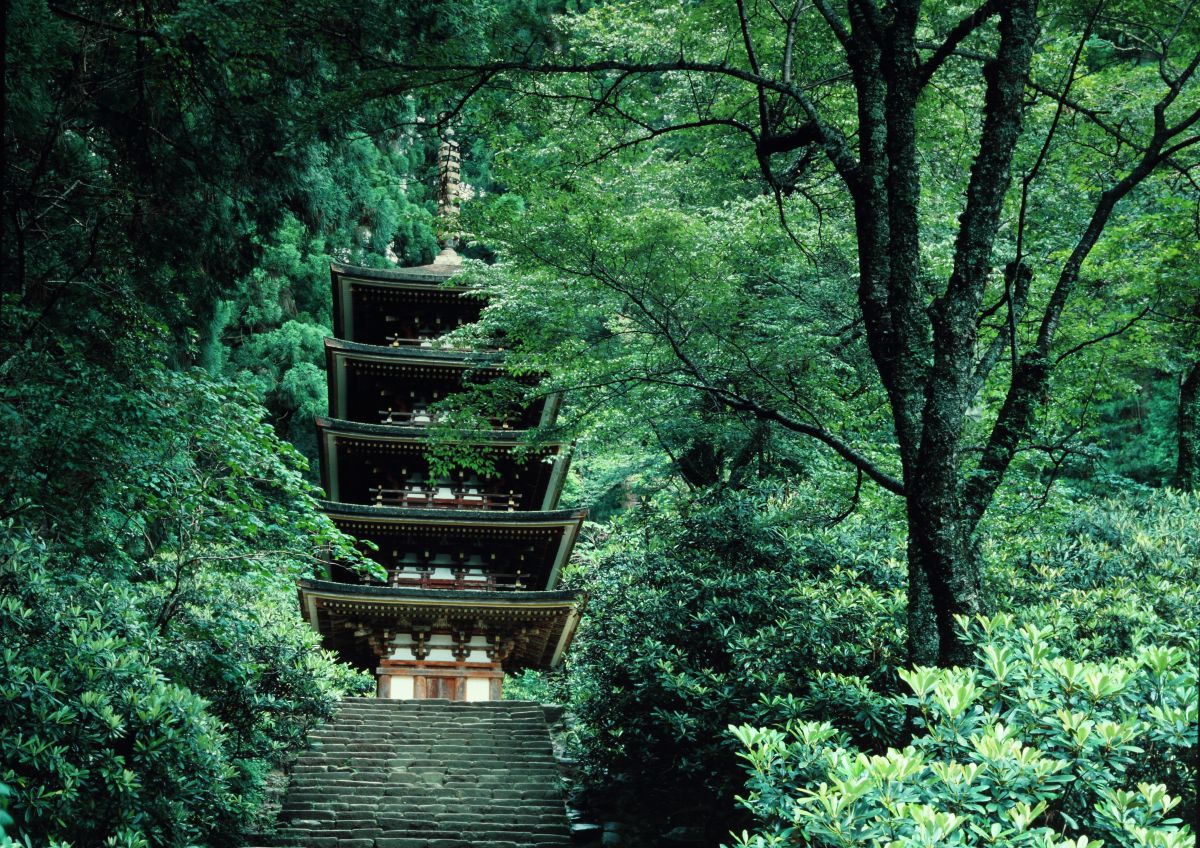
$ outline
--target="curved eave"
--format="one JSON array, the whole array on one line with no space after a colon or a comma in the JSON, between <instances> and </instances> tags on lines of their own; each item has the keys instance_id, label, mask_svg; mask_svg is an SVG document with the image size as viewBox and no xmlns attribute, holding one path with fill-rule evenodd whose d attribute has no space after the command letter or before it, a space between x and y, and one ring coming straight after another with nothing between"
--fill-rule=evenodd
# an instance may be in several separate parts
<instances>
[{"instance_id":1,"label":"curved eave","mask_svg":"<svg viewBox=\"0 0 1200 848\"><path fill-rule=\"evenodd\" d=\"M470 526L509 526L516 527L565 526L580 523L587 517L587 509L572 509L514 512L489 512L481 510L466 510L462 511L365 505L323 500L317 500L320 508L332 517L375 523L401 523L462 524Z\"/></svg>"},{"instance_id":2,"label":"curved eave","mask_svg":"<svg viewBox=\"0 0 1200 848\"><path fill-rule=\"evenodd\" d=\"M369 283L411 283L440 284L459 274L463 270L461 265L445 265L433 264L404 268L387 269L369 268L333 262L330 266L331 275L335 281L340 278Z\"/></svg>"},{"instance_id":3,"label":"curved eave","mask_svg":"<svg viewBox=\"0 0 1200 848\"><path fill-rule=\"evenodd\" d=\"M585 594L579 590L512 591L499 592L495 591L428 589L351 584L307 578L299 581L300 590L349 601L356 598L373 603L380 602L398 604L441 605L448 603L462 603L467 605L500 609L520 608L529 610L555 608L580 602Z\"/></svg>"},{"instance_id":4,"label":"curved eave","mask_svg":"<svg viewBox=\"0 0 1200 848\"><path fill-rule=\"evenodd\" d=\"M430 428L356 422L326 417L316 417L315 423L318 433L355 438L367 441L396 441L429 444ZM475 431L465 438L452 440L457 443L475 445L497 445L512 446L527 445L531 449L545 449L545 453L556 454L562 451L564 443L558 442L537 444L526 442L529 431L498 430Z\"/></svg>"},{"instance_id":5,"label":"curved eave","mask_svg":"<svg viewBox=\"0 0 1200 848\"><path fill-rule=\"evenodd\" d=\"M398 425L374 424L319 417L314 420L320 458L321 482L327 496L336 500L341 496L339 468L343 459L338 445L357 444L369 450L371 446L390 445L392 450L423 454L429 450L430 431L426 428ZM510 453L518 448L527 448L532 452L521 463L541 466L543 461L551 467L547 469L535 468L539 475L546 475L544 486L534 493L531 504L548 510L557 504L567 470L568 454L563 443L530 443L526 441L528 431L489 431L477 431L455 442L475 446L499 453Z\"/></svg>"},{"instance_id":6,"label":"curved eave","mask_svg":"<svg viewBox=\"0 0 1200 848\"><path fill-rule=\"evenodd\" d=\"M545 587L550 591L557 585L562 569L570 555L587 514L587 510L557 510L514 512L503 511L423 509L352 504L342 502L318 501L320 508L345 531L357 536L401 530L405 528L455 528L468 533L480 530L513 531L550 529L559 531L558 543L549 562Z\"/></svg>"},{"instance_id":7,"label":"curved eave","mask_svg":"<svg viewBox=\"0 0 1200 848\"><path fill-rule=\"evenodd\" d=\"M546 631L542 649L533 657L519 665L552 668L559 665L573 639L587 601L587 595L577 590L505 592L429 590L343 584L330 581L305 579L298 582L300 604L305 617L313 628L325 637L330 635L330 610L338 614L352 614L360 623L373 621L383 625L415 616L462 617L505 624L529 624Z\"/></svg>"},{"instance_id":8,"label":"curved eave","mask_svg":"<svg viewBox=\"0 0 1200 848\"><path fill-rule=\"evenodd\" d=\"M504 356L501 352L459 351L420 347L400 348L354 342L327 336L324 342L326 350L356 360L378 361L393 364L408 364L432 367L441 367L461 369L482 368L503 373L500 363Z\"/></svg>"},{"instance_id":9,"label":"curved eave","mask_svg":"<svg viewBox=\"0 0 1200 848\"><path fill-rule=\"evenodd\" d=\"M352 292L362 287L384 291L408 292L423 298L431 297L442 300L466 297L482 298L482 293L474 289L445 283L462 270L460 265L437 264L403 269L374 269L331 263L331 289L335 335L344 338L354 338Z\"/></svg>"},{"instance_id":10,"label":"curved eave","mask_svg":"<svg viewBox=\"0 0 1200 848\"><path fill-rule=\"evenodd\" d=\"M331 417L340 412L345 415L347 383L351 369L365 371L382 368L386 372L394 372L394 379L400 380L413 373L427 379L432 376L457 386L468 381L479 382L506 377L526 386L536 386L542 376L535 374L512 374L503 367L504 354L498 351L484 352L392 347L367 344L330 337L324 341L327 376L328 407ZM536 425L542 428L554 426L562 400L561 393L553 392L533 404L541 403L541 412Z\"/></svg>"}]
</instances>

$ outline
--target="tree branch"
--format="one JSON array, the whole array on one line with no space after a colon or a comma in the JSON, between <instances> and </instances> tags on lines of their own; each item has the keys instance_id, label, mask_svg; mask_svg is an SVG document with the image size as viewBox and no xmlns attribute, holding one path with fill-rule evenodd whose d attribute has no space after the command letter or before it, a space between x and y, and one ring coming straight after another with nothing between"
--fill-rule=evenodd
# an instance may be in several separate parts
<instances>
[{"instance_id":1,"label":"tree branch","mask_svg":"<svg viewBox=\"0 0 1200 848\"><path fill-rule=\"evenodd\" d=\"M1165 116L1166 108L1176 97L1179 89L1196 69L1200 59L1199 54L1153 109L1154 131L1150 142L1140 159L1126 174L1101 193L1089 222L1060 272L1058 280L1044 309L1034 347L1022 357L1014 371L1009 389L976 471L966 483L963 502L972 528L979 521L1003 479L1021 441L1027 437L1054 364L1049 357L1064 310L1076 284L1083 264L1105 229L1118 202L1140 185L1168 155L1167 151L1179 149L1179 145L1167 146L1173 135L1190 125L1188 120L1169 128Z\"/></svg>"},{"instance_id":2,"label":"tree branch","mask_svg":"<svg viewBox=\"0 0 1200 848\"><path fill-rule=\"evenodd\" d=\"M842 44L843 48L849 48L851 36L847 29L845 24L829 5L828 0L813 0L813 5L825 20L838 41ZM799 10L799 3L795 9Z\"/></svg>"},{"instance_id":3,"label":"tree branch","mask_svg":"<svg viewBox=\"0 0 1200 848\"><path fill-rule=\"evenodd\" d=\"M815 130L818 143L851 191L857 190L858 171L856 158L846 137L836 128L826 122L812 99L795 85L721 62L695 62L682 59L658 62L633 62L621 60L603 60L573 63L550 63L521 60L509 60L478 64L441 64L423 65L393 62L388 67L405 74L419 75L460 74L484 74L495 75L506 72L525 74L560 75L579 75L613 71L645 74L689 72L728 77L783 95L794 101ZM403 94L411 88L407 80L405 86L389 86L380 90L378 94Z\"/></svg>"},{"instance_id":4,"label":"tree branch","mask_svg":"<svg viewBox=\"0 0 1200 848\"><path fill-rule=\"evenodd\" d=\"M790 431L811 437L824 444L887 491L902 496L906 494L903 482L879 468L867 458L839 437L826 429L807 424L750 399L733 394L719 388L701 383L685 383L657 379L651 381L705 392L734 410L750 413L761 420L771 421Z\"/></svg>"},{"instance_id":5,"label":"tree branch","mask_svg":"<svg viewBox=\"0 0 1200 848\"><path fill-rule=\"evenodd\" d=\"M1055 365L1091 346L1123 334L1151 312L1154 304L1150 304L1126 322L1110 331L1086 340L1075 345L1057 356L1054 361Z\"/></svg>"},{"instance_id":6,"label":"tree branch","mask_svg":"<svg viewBox=\"0 0 1200 848\"><path fill-rule=\"evenodd\" d=\"M1000 0L987 0L984 4L963 19L951 29L944 40L934 48L933 54L918 67L918 86L924 88L948 57L954 54L961 43L981 25L998 11Z\"/></svg>"}]
</instances>

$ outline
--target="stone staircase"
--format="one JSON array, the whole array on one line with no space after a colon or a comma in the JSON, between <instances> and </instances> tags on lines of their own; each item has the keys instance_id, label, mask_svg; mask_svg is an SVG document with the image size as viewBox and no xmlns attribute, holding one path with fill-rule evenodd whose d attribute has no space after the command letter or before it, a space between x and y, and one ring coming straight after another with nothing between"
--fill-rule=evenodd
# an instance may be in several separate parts
<instances>
[{"instance_id":1,"label":"stone staircase","mask_svg":"<svg viewBox=\"0 0 1200 848\"><path fill-rule=\"evenodd\" d=\"M570 840L559 775L542 706L532 702L504 701L467 703L438 700L404 701L363 698L342 701L333 722L310 735L311 749L300 755L284 798L276 834L262 839L274 845L310 848L526 848L570 845Z\"/></svg>"}]
</instances>

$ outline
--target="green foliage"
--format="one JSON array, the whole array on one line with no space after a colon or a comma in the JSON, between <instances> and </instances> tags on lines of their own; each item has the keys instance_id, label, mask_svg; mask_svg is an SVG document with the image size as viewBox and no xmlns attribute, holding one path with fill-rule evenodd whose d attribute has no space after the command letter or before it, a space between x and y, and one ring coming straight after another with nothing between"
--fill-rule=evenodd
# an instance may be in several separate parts
<instances>
[{"instance_id":1,"label":"green foliage","mask_svg":"<svg viewBox=\"0 0 1200 848\"><path fill-rule=\"evenodd\" d=\"M231 763L222 748L219 722L206 712L206 702L156 669L147 622L139 621L132 591L97 582L85 596L68 595L50 580L47 571L67 565L48 563L18 540L10 536L3 557L0 627L4 645L0 744L4 780L14 787L17 830L38 840L67 839L80 844L138 846L193 843L244 823L246 803L233 795ZM87 597L87 607L72 603Z\"/></svg>"},{"instance_id":2,"label":"green foliage","mask_svg":"<svg viewBox=\"0 0 1200 848\"><path fill-rule=\"evenodd\" d=\"M738 778L731 741L723 732L730 722L781 720L820 709L847 674L868 679L860 699L874 704L901 652L903 595L896 543L859 520L830 531L797 529L793 517L802 506L800 493L765 489L758 491L714 493L673 503L671 508L643 507L615 521L611 534L598 530L585 564L573 580L590 594L587 616L568 658L568 682L583 776L592 788L589 800L660 833L677 826L704 827L715 837L726 824ZM873 714L865 711L859 733L868 740L890 729Z\"/></svg>"},{"instance_id":3,"label":"green foliage","mask_svg":"<svg viewBox=\"0 0 1200 848\"><path fill-rule=\"evenodd\" d=\"M1167 490L1106 500L1060 499L1019 526L1011 515L986 535L981 552L989 564L984 573L991 611L1017 613L1022 621L1044 627L1057 650L1068 655L1100 660L1132 655L1145 644L1195 649L1193 640L1200 627L1200 607L1194 602L1200 565L1200 502L1195 495Z\"/></svg>"},{"instance_id":4,"label":"green foliage","mask_svg":"<svg viewBox=\"0 0 1200 848\"><path fill-rule=\"evenodd\" d=\"M858 725L846 715L863 683L844 679L852 696L840 704L836 693L814 721L794 720L781 729L756 729L744 723L738 731L751 771L747 804L763 827L741 844L890 845L934 844L1062 846L1096 838L1115 845L1191 845L1193 838L1170 820L1196 807L1197 746L1196 663L1200 614L1196 604L1200 526L1195 495L1168 492L1104 501L1057 501L1020 527L1011 515L1002 520L1009 533L992 533L982 551L993 617L962 623L976 651L972 668L897 670L913 694L877 698L870 709L906 719L912 740L895 739L888 747L864 744Z\"/></svg>"},{"instance_id":5,"label":"green foliage","mask_svg":"<svg viewBox=\"0 0 1200 848\"><path fill-rule=\"evenodd\" d=\"M1177 380L1157 373L1140 381L1133 380L1129 393L1108 402L1098 411L1097 438L1108 451L1102 466L1107 473L1098 481L1107 486L1120 485L1122 478L1144 485L1159 487L1170 484L1177 460L1178 390Z\"/></svg>"},{"instance_id":6,"label":"green foliage","mask_svg":"<svg viewBox=\"0 0 1200 848\"><path fill-rule=\"evenodd\" d=\"M227 299L221 301L209 331L222 354L208 364L215 373L250 376L278 431L311 458L316 456L311 427L312 416L327 413L323 341L332 331L332 309L328 267L331 260L384 268L395 263L416 264L432 259L437 247L432 232L432 204L422 186L437 139L409 131L359 139L325 151L308 164L308 201L316 206L300 218L288 213L277 228L257 240L262 256L251 272L235 282ZM387 120L412 120L414 104L406 102L401 114ZM386 120L382 112L375 119Z\"/></svg>"},{"instance_id":7,"label":"green foliage","mask_svg":"<svg viewBox=\"0 0 1200 848\"><path fill-rule=\"evenodd\" d=\"M507 700L535 701L543 703L554 703L558 698L554 681L547 679L546 674L530 669L526 669L518 674L505 676L502 691L502 697Z\"/></svg>"},{"instance_id":8,"label":"green foliage","mask_svg":"<svg viewBox=\"0 0 1200 848\"><path fill-rule=\"evenodd\" d=\"M708 416L742 416L750 407L826 427L889 473L899 474L892 423L858 315L859 250L853 229L855 198L840 190L818 143L773 153L769 141L808 136L807 111L771 107L769 126L759 127L759 99L726 73L757 71L778 81L784 54L798 63L787 83L811 86L812 106L857 149L860 112L843 51L813 8L812 23L790 28L767 7L747 8L745 37L756 45L759 67L745 53L736 5L600 4L560 19L565 53L579 62L712 63L718 70L540 76L495 104L496 176L510 192L464 210L472 226L502 257L492 275L493 320L523 343L523 353L565 387L579 387L578 408L597 415L643 408L669 452L685 451L692 428L674 427L705 391L715 398ZM1198 305L1194 192L1186 180L1164 171L1123 201L1086 265L1052 353L1056 374L1024 451L1018 456L1009 483L1020 492L1037 492L1065 472L1080 482L1116 472L1159 486L1170 471L1170 392L1157 397L1148 422L1121 412L1151 367L1173 377L1195 359ZM1064 120L1053 97L1029 97L979 320L979 354L1017 334L1018 350L1038 332L1040 310L1101 189L1121 172L1125 145L1079 114ZM946 287L982 114L983 79L975 62L951 57L921 94L916 116L919 252L923 312ZM1164 48L1186 64L1195 50L1197 17L1183 11L1176 27L1164 23L1165 7L1134 4L1123 24L1107 23L1089 41L1071 99L1090 114L1118 116L1144 137L1163 82L1143 55L1111 45L1134 43L1137 26L1179 33ZM1045 3L1032 75L1043 89L1057 89L1088 17L1077 3ZM982 369L958 461L969 476L1009 387L1016 352ZM1001 268L1014 254L1018 232L1022 257L1033 271L1027 316L1005 321L1006 290ZM953 29L963 10L953 3L922 3L918 30L935 40ZM993 49L995 33L985 24L967 39L985 53ZM1197 96L1193 79L1172 108L1188 114ZM1017 174L1033 180L1025 204Z\"/></svg>"},{"instance_id":9,"label":"green foliage","mask_svg":"<svg viewBox=\"0 0 1200 848\"><path fill-rule=\"evenodd\" d=\"M81 845L147 845L231 844L257 808L263 774L287 749L296 747L309 724L329 715L333 698L342 691L363 692L365 684L318 652L315 635L294 625L294 612L284 592L265 600L252 580L223 579L206 593L193 593L167 626L156 594L138 583L79 574L79 561L51 553L26 532L15 531L10 522L0 557L0 740L0 778L12 788L16 831L41 843L51 838Z\"/></svg>"},{"instance_id":10,"label":"green foliage","mask_svg":"<svg viewBox=\"0 0 1200 848\"><path fill-rule=\"evenodd\" d=\"M750 422L738 400L750 398L762 408L794 411L795 398L803 396L804 415L838 421L847 440L857 434L872 455L884 456L893 439L876 394L865 344L853 331L853 264L843 252L847 232L831 222L822 232L831 241L815 256L792 255L788 235L763 224L777 214L770 198L714 182L712 174L696 174L665 154L631 163L620 160L606 163L595 177L572 184L569 194L541 182L539 150L505 173L531 201L524 208L505 196L471 213L505 261L472 274L490 297L481 323L472 330L484 338L502 333L515 349L509 360L515 368L549 375L544 388L564 388L573 404L565 410L565 422L614 444L639 439L677 460L705 440L727 461L734 458ZM771 434L777 443L803 440L789 431L790 417Z\"/></svg>"},{"instance_id":11,"label":"green foliage","mask_svg":"<svg viewBox=\"0 0 1200 848\"><path fill-rule=\"evenodd\" d=\"M567 661L575 743L588 790L581 800L644 828L647 842L678 825L704 827L709 845L722 838L721 828L742 827L728 800L738 790L726 725L802 727L804 722L830 723L839 746L868 757L906 748L918 708L897 694L903 669L903 578L900 524L880 503L868 501L863 514L821 530L807 489L764 480L749 490L715 489L700 497L658 496L592 533L584 561L571 579L591 593L587 616ZM1163 784L1189 808L1194 805L1196 713L1178 693L1194 673L1200 612L1196 604L1200 524L1195 495L1164 492L1105 501L1052 498L1041 511L1005 504L982 539L988 609L1003 622L1014 614L1043 647L1001 700L987 701L982 666L953 673L976 681L979 733L987 722L1019 726L1005 711L1020 707L1022 728L1055 719L1058 708L1083 709L1040 690L1054 681L1052 657L1071 658L1080 669L1132 668L1129 687L1097 708L1095 721L1137 721L1140 754L1113 773L1113 790L1136 791L1138 783ZM774 805L791 806L800 792L833 781L825 772L799 772L798 758L764 777L753 809L771 823L761 836L781 827ZM1166 652L1178 679L1162 695L1140 663L1148 651ZM1111 767L1110 754L1091 747L1072 756L1078 770ZM1015 624L980 652L1004 649L1023 657ZM1050 756L1066 756L1032 730L1023 743ZM789 751L799 744L782 731L763 731L776 736ZM1063 810L1081 821L1078 798Z\"/></svg>"},{"instance_id":12,"label":"green foliage","mask_svg":"<svg viewBox=\"0 0 1200 848\"><path fill-rule=\"evenodd\" d=\"M0 489L7 520L0 578L0 643L4 644L0 713L0 779L11 787L16 832L41 844L54 838L80 845L146 845L233 844L259 805L263 777L343 693L368 691L370 683L319 653L317 637L296 621L293 580L312 571L323 547L354 558L353 547L315 507L312 490L303 480L304 460L265 425L249 388L215 379L202 370L171 371L161 365L158 340L148 336L126 342L128 370L119 376L89 361L84 347L73 358L35 350L10 355L0 395L0 460L8 472Z\"/></svg>"},{"instance_id":13,"label":"green foliage","mask_svg":"<svg viewBox=\"0 0 1200 848\"><path fill-rule=\"evenodd\" d=\"M321 335L331 327L328 264L331 259L379 267L429 261L438 248L433 232L435 155L440 133L421 124L441 109L413 96L372 97L373 69L402 55L447 50L447 38L463 38L467 51L479 51L508 30L528 36L538 13L524 2L495 17L496 8L439 7L373 2L348 10L326 1L221 5L199 0L62 9L24 0L6 6L3 207L0 216L0 287L9 306L21 307L6 323L6 337L16 348L58 334L91 343L95 358L113 356L109 346L125 331L137 336L148 326L170 339L174 364L202 364L214 373L252 372L278 432L307 448L310 415L321 397L314 390ZM465 175L477 188L489 187L487 158L478 151L465 165ZM316 352L290 323L306 327L319 343Z\"/></svg>"},{"instance_id":14,"label":"green foliage","mask_svg":"<svg viewBox=\"0 0 1200 848\"><path fill-rule=\"evenodd\" d=\"M7 839L7 830L11 828L14 822L8 811L9 801L11 794L11 790L5 783L0 783L0 844Z\"/></svg>"},{"instance_id":15,"label":"green foliage","mask_svg":"<svg viewBox=\"0 0 1200 848\"><path fill-rule=\"evenodd\" d=\"M63 361L48 353L29 353L8 359L9 382L0 387L0 411L8 422L0 436L0 461L9 472L0 491L10 509L30 509L30 521L47 521L47 534L106 573L150 572L168 578L200 548L208 548L206 561L225 562L228 569L274 581L280 562L311 560L315 547L328 543L347 556L352 547L314 507L313 490L301 478L306 462L260 420L261 412L245 386L214 379L200 370L170 371L155 362L156 347L150 343L130 351L130 373L118 377L91 365L83 358ZM134 366L135 352L148 359Z\"/></svg>"},{"instance_id":16,"label":"green foliage","mask_svg":"<svg viewBox=\"0 0 1200 848\"><path fill-rule=\"evenodd\" d=\"M1109 661L1078 661L1061 655L1048 637L1052 631L1030 624L1018 627L1010 613L971 622L959 620L978 659L975 668L916 668L898 672L914 695L892 699L913 715L914 736L908 746L873 756L857 749L829 722L793 722L783 731L742 726L734 729L751 773L745 803L766 825L764 832L743 836L737 845L802 844L818 846L983 846L1054 848L1107 844L1177 848L1194 845L1194 837L1177 816L1195 805L1197 699L1194 638L1189 649L1145 645L1130 657Z\"/></svg>"}]
</instances>

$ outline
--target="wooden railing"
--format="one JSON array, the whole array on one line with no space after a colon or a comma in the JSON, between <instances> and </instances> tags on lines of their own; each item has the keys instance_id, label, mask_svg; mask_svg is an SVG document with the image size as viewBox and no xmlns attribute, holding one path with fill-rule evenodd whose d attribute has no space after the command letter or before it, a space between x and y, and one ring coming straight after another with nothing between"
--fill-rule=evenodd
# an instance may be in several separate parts
<instances>
[{"instance_id":1,"label":"wooden railing","mask_svg":"<svg viewBox=\"0 0 1200 848\"><path fill-rule=\"evenodd\" d=\"M390 586L413 588L494 591L515 590L525 587L521 580L521 575L490 573L484 575L469 577L464 574L457 574L451 578L436 578L429 574L403 574L397 570L388 582Z\"/></svg>"},{"instance_id":2,"label":"wooden railing","mask_svg":"<svg viewBox=\"0 0 1200 848\"><path fill-rule=\"evenodd\" d=\"M494 510L516 510L521 500L522 493L509 493L482 492L470 489L457 490L446 487L431 488L415 485L407 488L373 487L369 489L374 503L384 505L396 505L420 508Z\"/></svg>"},{"instance_id":3,"label":"wooden railing","mask_svg":"<svg viewBox=\"0 0 1200 848\"><path fill-rule=\"evenodd\" d=\"M413 426L427 426L438 422L439 418L425 409L399 410L390 408L378 410L382 424L403 424Z\"/></svg>"},{"instance_id":4,"label":"wooden railing","mask_svg":"<svg viewBox=\"0 0 1200 848\"><path fill-rule=\"evenodd\" d=\"M377 410L382 424L396 424L412 426L429 426L442 420L438 416L424 409L400 410L390 408ZM491 417L487 419L496 430L507 430L511 428L508 417Z\"/></svg>"},{"instance_id":5,"label":"wooden railing","mask_svg":"<svg viewBox=\"0 0 1200 848\"><path fill-rule=\"evenodd\" d=\"M411 338L398 335L385 335L386 343L392 347L415 347L460 352L504 351L503 347L479 343L474 343L469 346L458 345L442 340L438 337L422 336Z\"/></svg>"}]
</instances>

